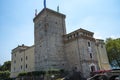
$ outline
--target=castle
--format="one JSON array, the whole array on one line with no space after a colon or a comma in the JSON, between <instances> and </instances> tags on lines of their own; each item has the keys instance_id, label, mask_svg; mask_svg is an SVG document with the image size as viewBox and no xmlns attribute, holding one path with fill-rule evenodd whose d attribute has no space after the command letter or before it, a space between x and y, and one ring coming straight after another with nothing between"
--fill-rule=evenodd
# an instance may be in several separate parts
<instances>
[{"instance_id":1,"label":"castle","mask_svg":"<svg viewBox=\"0 0 120 80\"><path fill-rule=\"evenodd\" d=\"M24 45L19 46L12 50L11 73L11 77L17 77L19 73L23 72L42 71L47 71L53 69L63 69L68 71L72 71L73 69L77 69L77 71L79 71L84 74L85 77L89 77L90 72L96 71L99 70L103 70L110 69L110 68L107 55L105 46L104 41L100 39L96 39L93 37L94 33L87 30L81 29L81 28L68 34L66 32L65 20L66 16L65 15L47 8L45 8L38 14L37 14L33 20L34 24L34 45L32 46L27 46L23 44Z\"/></svg>"}]
</instances>

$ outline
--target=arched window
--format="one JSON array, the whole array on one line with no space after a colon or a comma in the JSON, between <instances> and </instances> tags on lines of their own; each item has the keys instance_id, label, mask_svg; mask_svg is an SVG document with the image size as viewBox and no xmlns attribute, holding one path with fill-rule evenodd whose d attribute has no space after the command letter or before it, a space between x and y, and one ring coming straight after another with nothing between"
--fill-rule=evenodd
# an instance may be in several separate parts
<instances>
[{"instance_id":1,"label":"arched window","mask_svg":"<svg viewBox=\"0 0 120 80\"><path fill-rule=\"evenodd\" d=\"M21 66L21 71L22 69L22 64Z\"/></svg>"},{"instance_id":2,"label":"arched window","mask_svg":"<svg viewBox=\"0 0 120 80\"><path fill-rule=\"evenodd\" d=\"M92 53L90 53L90 58L92 58Z\"/></svg>"},{"instance_id":3,"label":"arched window","mask_svg":"<svg viewBox=\"0 0 120 80\"><path fill-rule=\"evenodd\" d=\"M97 70L96 65L93 63L92 62L89 66L90 71L93 72Z\"/></svg>"},{"instance_id":4,"label":"arched window","mask_svg":"<svg viewBox=\"0 0 120 80\"><path fill-rule=\"evenodd\" d=\"M95 70L95 66L91 66L91 72L94 72Z\"/></svg>"},{"instance_id":5,"label":"arched window","mask_svg":"<svg viewBox=\"0 0 120 80\"><path fill-rule=\"evenodd\" d=\"M88 47L90 47L91 46L89 41L88 43Z\"/></svg>"},{"instance_id":6,"label":"arched window","mask_svg":"<svg viewBox=\"0 0 120 80\"><path fill-rule=\"evenodd\" d=\"M26 70L28 66L27 65L26 63Z\"/></svg>"}]
</instances>

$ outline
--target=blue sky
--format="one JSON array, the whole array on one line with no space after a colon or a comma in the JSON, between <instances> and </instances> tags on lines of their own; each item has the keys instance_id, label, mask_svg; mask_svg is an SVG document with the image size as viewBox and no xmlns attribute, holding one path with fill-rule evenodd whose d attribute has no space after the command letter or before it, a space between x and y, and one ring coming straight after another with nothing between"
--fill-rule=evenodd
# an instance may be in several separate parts
<instances>
[{"instance_id":1,"label":"blue sky","mask_svg":"<svg viewBox=\"0 0 120 80\"><path fill-rule=\"evenodd\" d=\"M105 40L105 39L109 37L116 38L120 37L120 13L120 0L46 0L47 4L47 7L54 10L57 10L57 7L59 4L60 12L66 15L66 23L67 33L68 33L77 29L81 28L86 29L95 33L94 37L97 38L101 38ZM35 10L36 8L38 11L38 12L42 10L43 8L43 0L0 0L0 45L1 43L0 50L0 64L4 64L2 63L8 60L11 60L11 50L19 45L24 44L30 46L34 44L34 26L33 21Z\"/></svg>"}]
</instances>

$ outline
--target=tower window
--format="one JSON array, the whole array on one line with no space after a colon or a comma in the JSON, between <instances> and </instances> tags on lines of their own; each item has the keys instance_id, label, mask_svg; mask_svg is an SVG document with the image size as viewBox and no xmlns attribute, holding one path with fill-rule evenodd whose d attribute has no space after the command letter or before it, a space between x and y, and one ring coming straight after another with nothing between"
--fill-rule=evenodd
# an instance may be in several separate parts
<instances>
[{"instance_id":1,"label":"tower window","mask_svg":"<svg viewBox=\"0 0 120 80\"><path fill-rule=\"evenodd\" d=\"M21 64L21 68L22 70L22 66Z\"/></svg>"},{"instance_id":2,"label":"tower window","mask_svg":"<svg viewBox=\"0 0 120 80\"><path fill-rule=\"evenodd\" d=\"M21 63L23 59L21 57Z\"/></svg>"},{"instance_id":3,"label":"tower window","mask_svg":"<svg viewBox=\"0 0 120 80\"><path fill-rule=\"evenodd\" d=\"M26 57L26 61L28 59L27 55Z\"/></svg>"},{"instance_id":4,"label":"tower window","mask_svg":"<svg viewBox=\"0 0 120 80\"><path fill-rule=\"evenodd\" d=\"M91 72L94 72L95 70L95 66L91 66Z\"/></svg>"},{"instance_id":5,"label":"tower window","mask_svg":"<svg viewBox=\"0 0 120 80\"><path fill-rule=\"evenodd\" d=\"M92 58L92 53L90 53L90 58Z\"/></svg>"},{"instance_id":6,"label":"tower window","mask_svg":"<svg viewBox=\"0 0 120 80\"><path fill-rule=\"evenodd\" d=\"M89 41L88 43L88 47L90 47L91 46Z\"/></svg>"},{"instance_id":7,"label":"tower window","mask_svg":"<svg viewBox=\"0 0 120 80\"><path fill-rule=\"evenodd\" d=\"M27 69L27 65L26 63L26 67Z\"/></svg>"}]
</instances>

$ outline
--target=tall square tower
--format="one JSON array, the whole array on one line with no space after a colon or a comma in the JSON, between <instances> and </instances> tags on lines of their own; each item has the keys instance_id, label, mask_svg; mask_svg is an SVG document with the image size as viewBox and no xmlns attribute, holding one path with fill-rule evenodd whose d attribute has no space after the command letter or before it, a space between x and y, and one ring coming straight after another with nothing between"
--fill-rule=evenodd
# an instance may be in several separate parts
<instances>
[{"instance_id":1,"label":"tall square tower","mask_svg":"<svg viewBox=\"0 0 120 80\"><path fill-rule=\"evenodd\" d=\"M63 35L67 34L66 33L65 22L65 17L66 17L65 15L58 12L56 12L47 8L45 8L33 19L34 23L34 33L35 49L35 70L38 71L43 70L58 69L62 69L66 68L64 67L65 65L64 50Z\"/></svg>"}]
</instances>

